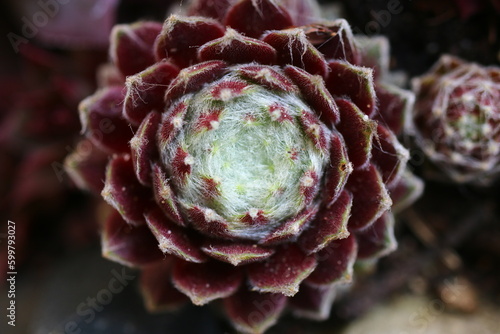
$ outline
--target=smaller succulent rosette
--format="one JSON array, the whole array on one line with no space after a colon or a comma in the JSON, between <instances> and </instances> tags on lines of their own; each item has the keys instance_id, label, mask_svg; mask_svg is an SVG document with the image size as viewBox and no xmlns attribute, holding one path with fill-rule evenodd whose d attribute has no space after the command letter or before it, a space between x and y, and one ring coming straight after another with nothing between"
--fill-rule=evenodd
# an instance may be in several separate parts
<instances>
[{"instance_id":1,"label":"smaller succulent rosette","mask_svg":"<svg viewBox=\"0 0 500 334\"><path fill-rule=\"evenodd\" d=\"M326 319L338 286L351 281L355 262L377 259L395 248L393 211L412 203L422 186L406 169L408 152L399 142L390 124L399 125L390 115L399 115L411 101L386 89L381 99L376 94L383 89L373 80L373 69L363 66L363 59L377 59L362 54L345 19L311 26L308 21L313 1L283 1L293 12L270 0L210 1L199 0L186 9L189 16L172 15L163 23L147 22L116 26L112 34L111 53L113 64L101 77L103 87L80 104L80 113L85 135L94 144L92 153L82 159L73 154L67 158L67 169L80 186L100 193L114 209L102 226L103 255L115 261L142 269L141 286L148 308L152 310L175 308L187 300L199 306L218 299L234 326L244 333L262 333L274 323L287 307L296 315L314 319ZM379 107L391 112L381 113Z\"/></svg>"},{"instance_id":2,"label":"smaller succulent rosette","mask_svg":"<svg viewBox=\"0 0 500 334\"><path fill-rule=\"evenodd\" d=\"M500 68L493 66L485 67L475 63L470 63L449 55L443 55L427 74L413 79L412 86L417 98L413 115L413 121L410 125L409 132L415 135L417 145L422 149L431 162L441 170L442 179L450 180L457 183L469 183L479 185L489 185L498 177L500 170Z\"/></svg>"}]
</instances>

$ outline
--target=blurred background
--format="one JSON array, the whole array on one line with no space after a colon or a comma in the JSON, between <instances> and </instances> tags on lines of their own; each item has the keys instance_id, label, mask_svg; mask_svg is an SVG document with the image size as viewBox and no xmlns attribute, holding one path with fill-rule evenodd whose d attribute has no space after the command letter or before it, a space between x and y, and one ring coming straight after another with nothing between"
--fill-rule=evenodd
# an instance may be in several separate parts
<instances>
[{"instance_id":1,"label":"blurred background","mask_svg":"<svg viewBox=\"0 0 500 334\"><path fill-rule=\"evenodd\" d=\"M234 333L214 306L201 307L190 306L171 314L147 314L135 282L139 273L100 258L98 223L102 208L98 200L76 188L62 168L64 157L74 150L79 137L80 125L77 108L79 102L94 91L97 85L96 70L108 61L108 37L113 24L143 20L164 21L171 6L180 6L176 1L156 0L5 0L0 3L0 192L0 278L2 312L7 314L8 271L8 220L15 223L15 274L16 327L9 326L7 317L2 314L0 324L1 333L161 333L175 334L200 333ZM354 287L335 303L330 320L323 323L315 323L286 316L268 333L386 333L390 334L437 333L500 333L500 187L498 183L485 189L426 181L426 189L421 199L398 217L397 230L399 249L366 273L360 274ZM500 0L390 0L321 1L329 18L345 17L355 33L371 36L386 35L391 43L391 69L399 74L401 83L428 70L441 54L448 53L485 65L500 65ZM423 177L421 170L426 161L420 151L411 148L411 166ZM401 11L397 14L389 14L388 6L397 2ZM109 293L110 282L119 283L114 294ZM406 139L402 142L411 147L411 141Z\"/></svg>"}]
</instances>

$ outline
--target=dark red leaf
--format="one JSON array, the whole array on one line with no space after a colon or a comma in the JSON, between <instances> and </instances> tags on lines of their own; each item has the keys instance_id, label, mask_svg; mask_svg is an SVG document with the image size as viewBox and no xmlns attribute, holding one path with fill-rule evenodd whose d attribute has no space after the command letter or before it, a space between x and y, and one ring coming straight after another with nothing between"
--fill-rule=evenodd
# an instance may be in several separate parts
<instances>
[{"instance_id":1,"label":"dark red leaf","mask_svg":"<svg viewBox=\"0 0 500 334\"><path fill-rule=\"evenodd\" d=\"M176 288L188 296L195 305L202 305L219 298L225 298L231 295L237 291L241 284L243 279L243 275L240 269L224 263L216 261L212 261L201 264L183 261L177 258L174 263L173 272L173 282Z\"/></svg>"},{"instance_id":2,"label":"dark red leaf","mask_svg":"<svg viewBox=\"0 0 500 334\"><path fill-rule=\"evenodd\" d=\"M326 86L329 92L335 97L343 98L347 97L365 114L369 117L373 117L376 110L376 96L374 86L372 69L364 67L355 66L349 63L341 61L329 61L330 74L326 81Z\"/></svg>"},{"instance_id":3,"label":"dark red leaf","mask_svg":"<svg viewBox=\"0 0 500 334\"><path fill-rule=\"evenodd\" d=\"M325 248L316 254L317 262L318 264L315 271L306 279L307 284L312 284L318 286L329 286L334 283L343 282L350 282L352 278L354 262L356 261L358 247L357 246L356 239L352 236L347 238L333 241Z\"/></svg>"},{"instance_id":4,"label":"dark red leaf","mask_svg":"<svg viewBox=\"0 0 500 334\"><path fill-rule=\"evenodd\" d=\"M364 168L369 163L371 158L373 137L376 131L377 123L361 112L359 108L349 100L343 99L337 99L336 102L340 112L340 121L336 128L342 135L346 145L350 162L352 162L354 169Z\"/></svg>"},{"instance_id":5,"label":"dark red leaf","mask_svg":"<svg viewBox=\"0 0 500 334\"><path fill-rule=\"evenodd\" d=\"M226 15L225 21L225 25L229 26L250 37L256 38L262 35L263 32L267 30L280 30L292 26L293 24L292 20L286 9L276 4L276 2L269 0L241 0L230 8Z\"/></svg>"},{"instance_id":6,"label":"dark red leaf","mask_svg":"<svg viewBox=\"0 0 500 334\"><path fill-rule=\"evenodd\" d=\"M318 287L302 284L299 291L294 297L289 299L289 307L291 308L294 315L314 320L326 320L329 316L332 304L336 294L336 287L332 286L324 286Z\"/></svg>"},{"instance_id":7,"label":"dark red leaf","mask_svg":"<svg viewBox=\"0 0 500 334\"><path fill-rule=\"evenodd\" d=\"M113 157L109 163L106 172L105 185L101 193L104 199L119 212L122 216L129 224L136 225L144 224L144 220L143 213L145 208L151 203L152 197L152 193L150 189L143 186L137 180L130 155L127 154Z\"/></svg>"},{"instance_id":8,"label":"dark red leaf","mask_svg":"<svg viewBox=\"0 0 500 334\"><path fill-rule=\"evenodd\" d=\"M162 30L155 44L156 54L156 60L167 58L179 67L183 68L191 65L197 62L197 56L198 48L207 42L220 37L224 36L224 27L216 21L208 18L180 16L176 15L171 15L165 22Z\"/></svg>"},{"instance_id":9,"label":"dark red leaf","mask_svg":"<svg viewBox=\"0 0 500 334\"><path fill-rule=\"evenodd\" d=\"M308 254L315 253L326 247L333 240L346 238L349 234L347 228L347 224L350 216L352 204L352 195L344 190L335 202L328 207L322 208L311 223L309 228L303 232L299 240L299 244L304 251Z\"/></svg>"},{"instance_id":10,"label":"dark red leaf","mask_svg":"<svg viewBox=\"0 0 500 334\"><path fill-rule=\"evenodd\" d=\"M345 143L341 135L335 132L332 132L330 142L330 161L329 168L325 174L325 184L322 191L323 200L323 204L328 207L334 203L343 190L349 176L352 172L353 168L352 165L348 159L348 155Z\"/></svg>"},{"instance_id":11,"label":"dark red leaf","mask_svg":"<svg viewBox=\"0 0 500 334\"><path fill-rule=\"evenodd\" d=\"M138 180L144 185L152 185L152 174L151 163L157 159L158 155L158 150L156 144L156 134L161 117L160 113L153 111L146 117L130 142L131 151L131 155L135 172Z\"/></svg>"},{"instance_id":12,"label":"dark red leaf","mask_svg":"<svg viewBox=\"0 0 500 334\"><path fill-rule=\"evenodd\" d=\"M271 248L267 248L251 243L235 243L234 241L212 240L207 240L201 248L203 252L215 259L229 263L235 266L243 265L248 263L260 261L267 258L273 254L274 250Z\"/></svg>"},{"instance_id":13,"label":"dark red leaf","mask_svg":"<svg viewBox=\"0 0 500 334\"><path fill-rule=\"evenodd\" d=\"M163 60L135 75L128 77L126 81L127 91L125 98L123 110L124 117L135 125L139 125L149 112L154 111L163 112L165 107L164 96L167 88L171 81L176 77L179 72L178 68L165 60Z\"/></svg>"},{"instance_id":14,"label":"dark red leaf","mask_svg":"<svg viewBox=\"0 0 500 334\"><path fill-rule=\"evenodd\" d=\"M153 189L154 194L156 202L166 216L172 221L181 226L187 226L183 219L179 211L177 201L169 180L166 175L162 168L158 164L154 163L152 167Z\"/></svg>"},{"instance_id":15,"label":"dark red leaf","mask_svg":"<svg viewBox=\"0 0 500 334\"><path fill-rule=\"evenodd\" d=\"M88 139L82 139L77 145L75 150L71 154L66 157L64 164L64 169L79 188L89 190L96 194L100 194L104 185L105 173L109 158L108 154L97 147Z\"/></svg>"},{"instance_id":16,"label":"dark red leaf","mask_svg":"<svg viewBox=\"0 0 500 334\"><path fill-rule=\"evenodd\" d=\"M296 29L290 29L283 31L272 31L267 33L262 36L262 40L270 45L277 50L277 60L279 65L292 65L302 69L313 75L319 75L326 79L328 72L328 65L322 55L308 40L303 30L298 28Z\"/></svg>"},{"instance_id":17,"label":"dark red leaf","mask_svg":"<svg viewBox=\"0 0 500 334\"><path fill-rule=\"evenodd\" d=\"M267 66L257 65L243 65L235 69L239 75L246 79L256 83L265 87L271 90L276 90L284 92L292 92L294 93L299 92L297 86L289 79L275 68Z\"/></svg>"},{"instance_id":18,"label":"dark red leaf","mask_svg":"<svg viewBox=\"0 0 500 334\"><path fill-rule=\"evenodd\" d=\"M334 100L326 88L324 80L321 76L314 76L299 68L292 66L285 66L285 72L299 88L304 97L305 101L310 105L323 122L329 125L338 123L339 118L339 112Z\"/></svg>"},{"instance_id":19,"label":"dark red leaf","mask_svg":"<svg viewBox=\"0 0 500 334\"><path fill-rule=\"evenodd\" d=\"M159 249L163 252L173 255L185 261L198 263L205 262L207 258L200 250L198 242L191 236L183 228L167 219L161 210L157 207L152 207L144 213L147 224L159 243Z\"/></svg>"},{"instance_id":20,"label":"dark red leaf","mask_svg":"<svg viewBox=\"0 0 500 334\"><path fill-rule=\"evenodd\" d=\"M271 245L294 239L301 234L301 232L305 229L307 225L313 218L317 212L318 209L313 206L305 209L294 217L284 222L263 239L261 242L264 245Z\"/></svg>"},{"instance_id":21,"label":"dark red leaf","mask_svg":"<svg viewBox=\"0 0 500 334\"><path fill-rule=\"evenodd\" d=\"M358 259L369 259L378 258L386 255L396 249L397 245L394 235L393 224L394 226L394 218L391 212L386 212L369 227L363 231L356 232L356 237L359 246L358 255Z\"/></svg>"},{"instance_id":22,"label":"dark red leaf","mask_svg":"<svg viewBox=\"0 0 500 334\"><path fill-rule=\"evenodd\" d=\"M120 70L124 76L132 75L141 71L155 63L153 51L153 46L157 37L161 30L162 24L155 22L140 22L130 25L119 25L115 26L111 34L111 46L110 51L112 60Z\"/></svg>"},{"instance_id":23,"label":"dark red leaf","mask_svg":"<svg viewBox=\"0 0 500 334\"><path fill-rule=\"evenodd\" d=\"M294 244L286 244L276 249L275 254L262 262L254 263L248 265L248 280L254 290L261 292L280 293L289 296L293 296L298 292L301 282L309 276L314 270L317 264L314 256L308 256L300 250L298 246Z\"/></svg>"},{"instance_id":24,"label":"dark red leaf","mask_svg":"<svg viewBox=\"0 0 500 334\"><path fill-rule=\"evenodd\" d=\"M129 151L129 141L133 135L133 131L127 121L122 118L123 103L125 90L120 86L113 86L99 91L82 101L79 106L80 117L83 131L90 140L100 148L116 153L124 153Z\"/></svg>"},{"instance_id":25,"label":"dark red leaf","mask_svg":"<svg viewBox=\"0 0 500 334\"><path fill-rule=\"evenodd\" d=\"M228 27L224 36L206 43L198 50L198 57L200 61L217 60L222 60L232 64L240 64L256 62L262 64L267 64L271 65L276 63L276 51L273 47L266 43L256 39L243 36L236 31Z\"/></svg>"},{"instance_id":26,"label":"dark red leaf","mask_svg":"<svg viewBox=\"0 0 500 334\"><path fill-rule=\"evenodd\" d=\"M379 124L377 130L377 136L373 144L372 155L372 162L377 166L383 181L389 188L394 182L397 182L400 178L405 169L409 156L408 152L399 142L392 132L391 132L383 126Z\"/></svg>"},{"instance_id":27,"label":"dark red leaf","mask_svg":"<svg viewBox=\"0 0 500 334\"><path fill-rule=\"evenodd\" d=\"M146 308L151 312L166 311L171 311L177 309L188 301L187 297L176 289L171 282L172 262L172 258L168 257L167 258L142 268L140 279L140 287L142 295L144 298Z\"/></svg>"},{"instance_id":28,"label":"dark red leaf","mask_svg":"<svg viewBox=\"0 0 500 334\"><path fill-rule=\"evenodd\" d=\"M270 327L274 325L286 306L287 297L282 294L262 293L249 291L244 287L234 294L224 300L224 306L227 314L230 320L238 330L244 333L264 333Z\"/></svg>"},{"instance_id":29,"label":"dark red leaf","mask_svg":"<svg viewBox=\"0 0 500 334\"><path fill-rule=\"evenodd\" d=\"M365 170L355 170L349 178L346 187L353 195L353 203L351 211L351 217L348 224L349 231L361 230L369 226L385 212L391 207L392 202L383 183L380 175L375 166L370 165Z\"/></svg>"},{"instance_id":30,"label":"dark red leaf","mask_svg":"<svg viewBox=\"0 0 500 334\"><path fill-rule=\"evenodd\" d=\"M105 222L102 232L102 253L104 257L127 266L134 267L140 267L159 260L163 258L163 253L158 249L156 239L146 225L136 226L132 226L123 220L120 214L113 210Z\"/></svg>"},{"instance_id":31,"label":"dark red leaf","mask_svg":"<svg viewBox=\"0 0 500 334\"><path fill-rule=\"evenodd\" d=\"M165 97L166 106L169 107L175 100L183 95L199 90L206 84L215 80L223 74L227 63L217 60L200 63L181 70L176 79L171 83L166 92Z\"/></svg>"}]
</instances>

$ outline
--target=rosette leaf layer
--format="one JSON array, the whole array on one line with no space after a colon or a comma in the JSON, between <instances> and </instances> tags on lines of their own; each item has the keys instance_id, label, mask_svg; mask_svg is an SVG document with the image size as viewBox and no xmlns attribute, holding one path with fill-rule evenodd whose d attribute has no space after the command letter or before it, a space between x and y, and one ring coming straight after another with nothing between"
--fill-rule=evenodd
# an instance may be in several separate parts
<instances>
[{"instance_id":1,"label":"rosette leaf layer","mask_svg":"<svg viewBox=\"0 0 500 334\"><path fill-rule=\"evenodd\" d=\"M81 103L80 112L85 134L101 151L108 152L107 167L101 171L103 197L116 211L104 224L103 242L104 256L127 265L143 268L145 277L141 282L148 307L153 309L170 308L188 299L198 306L219 299L234 327L245 333L262 333L273 324L287 307L299 316L317 319L327 318L337 285L351 280L354 263L359 259L373 259L394 250L392 204L407 205L418 195L421 183L405 171L408 154L386 123L376 120L379 105L371 67L365 67L349 26L344 20L307 26L306 15L290 12L280 2L268 0L195 1L188 10L189 16L171 15L163 24L144 22L114 27L110 54L123 83L116 78ZM288 1L296 8L313 11L313 2ZM89 170L75 167L71 175L84 174ZM386 93L384 102L392 98Z\"/></svg>"},{"instance_id":2,"label":"rosette leaf layer","mask_svg":"<svg viewBox=\"0 0 500 334\"><path fill-rule=\"evenodd\" d=\"M418 144L433 163L438 166L446 178L458 183L472 183L482 185L488 185L497 178L500 172L500 68L493 66L485 67L475 63L469 63L453 56L443 55L428 73L416 78L412 82L414 91L417 97L413 117L413 127L409 130L414 133Z\"/></svg>"}]
</instances>

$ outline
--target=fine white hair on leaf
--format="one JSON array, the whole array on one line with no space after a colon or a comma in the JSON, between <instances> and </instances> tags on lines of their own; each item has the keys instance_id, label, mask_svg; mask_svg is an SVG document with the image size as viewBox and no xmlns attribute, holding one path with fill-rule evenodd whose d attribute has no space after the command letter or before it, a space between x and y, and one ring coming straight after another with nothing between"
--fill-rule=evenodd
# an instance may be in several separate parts
<instances>
[{"instance_id":1,"label":"fine white hair on leaf","mask_svg":"<svg viewBox=\"0 0 500 334\"><path fill-rule=\"evenodd\" d=\"M251 0L253 6L260 17L264 18L264 12L263 14L261 3L263 2L260 0ZM269 0L269 3L275 7L280 12L282 12L282 10L278 4L276 0Z\"/></svg>"},{"instance_id":2,"label":"fine white hair on leaf","mask_svg":"<svg viewBox=\"0 0 500 334\"><path fill-rule=\"evenodd\" d=\"M200 16L186 16L174 14L171 14L165 21L160 35L170 35L173 30L177 24L181 21L186 24L193 25L193 26L199 23L211 23L216 25L220 24L214 19Z\"/></svg>"},{"instance_id":3,"label":"fine white hair on leaf","mask_svg":"<svg viewBox=\"0 0 500 334\"><path fill-rule=\"evenodd\" d=\"M144 99L141 93L145 92L156 87L161 86L167 88L169 85L154 83L148 83L144 81L143 76L146 75L154 69L151 67L141 72L132 76L127 77L125 83L127 91L126 92L125 100L131 99L134 107L138 106L138 98L144 104L148 104L148 101Z\"/></svg>"},{"instance_id":4,"label":"fine white hair on leaf","mask_svg":"<svg viewBox=\"0 0 500 334\"><path fill-rule=\"evenodd\" d=\"M302 66L303 67L305 66L303 60L304 56L308 50L310 44L305 33L303 29L297 28L293 28L295 29L291 29L285 30L294 38L290 38L288 45L290 55L291 63L294 63L294 55L293 57L294 50L300 50L300 54Z\"/></svg>"}]
</instances>

